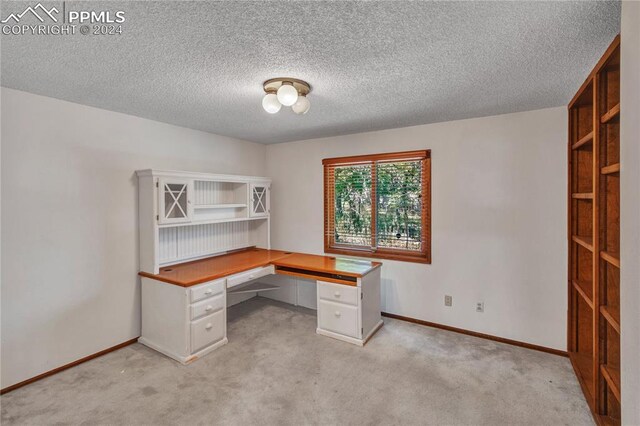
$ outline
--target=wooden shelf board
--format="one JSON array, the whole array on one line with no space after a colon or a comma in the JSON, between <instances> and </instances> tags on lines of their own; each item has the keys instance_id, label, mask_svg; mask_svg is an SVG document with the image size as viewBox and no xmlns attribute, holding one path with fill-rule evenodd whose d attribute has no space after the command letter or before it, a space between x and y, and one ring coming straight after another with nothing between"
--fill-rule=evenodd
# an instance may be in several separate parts
<instances>
[{"instance_id":1,"label":"wooden shelf board","mask_svg":"<svg viewBox=\"0 0 640 426\"><path fill-rule=\"evenodd\" d=\"M576 372L577 377L582 388L590 408L594 402L594 392L593 369L593 358L585 354L576 352L569 352L569 356Z\"/></svg>"},{"instance_id":2,"label":"wooden shelf board","mask_svg":"<svg viewBox=\"0 0 640 426\"><path fill-rule=\"evenodd\" d=\"M591 237L585 237L574 235L573 234L572 239L572 240L586 249L592 252L594 251L593 246L590 241L586 239Z\"/></svg>"},{"instance_id":3,"label":"wooden shelf board","mask_svg":"<svg viewBox=\"0 0 640 426\"><path fill-rule=\"evenodd\" d=\"M610 174L619 173L620 169L620 163L616 163L611 165L607 166L601 168L601 174L605 175Z\"/></svg>"},{"instance_id":4,"label":"wooden shelf board","mask_svg":"<svg viewBox=\"0 0 640 426\"><path fill-rule=\"evenodd\" d=\"M572 149L575 150L587 144L592 141L594 136L594 132L592 131L580 139L575 143L572 145Z\"/></svg>"},{"instance_id":5,"label":"wooden shelf board","mask_svg":"<svg viewBox=\"0 0 640 426\"><path fill-rule=\"evenodd\" d=\"M593 193L572 193L572 198L575 199L592 200L593 198Z\"/></svg>"},{"instance_id":6,"label":"wooden shelf board","mask_svg":"<svg viewBox=\"0 0 640 426\"><path fill-rule=\"evenodd\" d=\"M588 305L592 310L593 308L593 302L591 297L581 284L574 280L572 280L572 285L573 287L584 300ZM586 282L582 284L591 284Z\"/></svg>"},{"instance_id":7,"label":"wooden shelf board","mask_svg":"<svg viewBox=\"0 0 640 426\"><path fill-rule=\"evenodd\" d=\"M610 121L616 117L619 116L620 112L620 105L619 103L614 106L611 109L601 116L601 123L606 123Z\"/></svg>"},{"instance_id":8,"label":"wooden shelf board","mask_svg":"<svg viewBox=\"0 0 640 426\"><path fill-rule=\"evenodd\" d=\"M211 204L207 205L201 204L203 205L194 205L194 209L222 209L241 208L246 208L248 204Z\"/></svg>"},{"instance_id":9,"label":"wooden shelf board","mask_svg":"<svg viewBox=\"0 0 640 426\"><path fill-rule=\"evenodd\" d=\"M609 366L603 363L600 367L601 372L611 392L615 397L619 403L621 402L620 381L620 371Z\"/></svg>"},{"instance_id":10,"label":"wooden shelf board","mask_svg":"<svg viewBox=\"0 0 640 426\"><path fill-rule=\"evenodd\" d=\"M621 423L619 419L615 419L609 416L598 415L598 423L602 426L617 426L621 424Z\"/></svg>"},{"instance_id":11,"label":"wooden shelf board","mask_svg":"<svg viewBox=\"0 0 640 426\"><path fill-rule=\"evenodd\" d=\"M607 252L605 251L601 251L600 253L600 257L604 260L610 264L615 267L620 268L620 260L618 256Z\"/></svg>"},{"instance_id":12,"label":"wooden shelf board","mask_svg":"<svg viewBox=\"0 0 640 426\"><path fill-rule=\"evenodd\" d=\"M600 312L605 319L615 331L619 334L620 334L620 323L619 319L616 319L609 308L605 305L604 305L600 307Z\"/></svg>"}]
</instances>

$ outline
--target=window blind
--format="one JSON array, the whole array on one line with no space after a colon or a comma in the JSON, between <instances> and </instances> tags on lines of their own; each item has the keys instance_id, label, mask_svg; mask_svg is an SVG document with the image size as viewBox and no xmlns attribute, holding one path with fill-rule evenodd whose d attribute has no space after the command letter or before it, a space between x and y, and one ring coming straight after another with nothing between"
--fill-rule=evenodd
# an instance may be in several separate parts
<instances>
[{"instance_id":1,"label":"window blind","mask_svg":"<svg viewBox=\"0 0 640 426\"><path fill-rule=\"evenodd\" d=\"M325 213L325 251L340 253L395 258L407 257L415 261L430 261L430 151L412 151L410 152L324 159Z\"/></svg>"}]
</instances>

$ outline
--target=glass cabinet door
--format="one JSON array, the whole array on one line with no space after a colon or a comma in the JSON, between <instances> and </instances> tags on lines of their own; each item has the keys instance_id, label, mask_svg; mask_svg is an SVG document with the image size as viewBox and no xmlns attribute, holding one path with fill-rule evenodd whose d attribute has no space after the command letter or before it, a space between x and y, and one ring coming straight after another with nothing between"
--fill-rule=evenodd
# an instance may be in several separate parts
<instances>
[{"instance_id":1,"label":"glass cabinet door","mask_svg":"<svg viewBox=\"0 0 640 426\"><path fill-rule=\"evenodd\" d=\"M268 185L260 184L251 184L251 216L256 217L269 215L269 189Z\"/></svg>"},{"instance_id":2,"label":"glass cabinet door","mask_svg":"<svg viewBox=\"0 0 640 426\"><path fill-rule=\"evenodd\" d=\"M192 213L191 196L193 187L192 182L185 180L184 181L171 179L171 180L160 179L158 183L159 212L158 217L159 223L168 223L187 222L191 221Z\"/></svg>"}]
</instances>

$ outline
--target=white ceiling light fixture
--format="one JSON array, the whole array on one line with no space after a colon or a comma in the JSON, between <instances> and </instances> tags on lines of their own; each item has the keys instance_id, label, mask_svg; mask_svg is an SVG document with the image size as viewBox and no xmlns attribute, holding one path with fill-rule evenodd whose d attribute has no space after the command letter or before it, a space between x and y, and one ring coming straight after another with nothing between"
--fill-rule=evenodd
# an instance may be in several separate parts
<instances>
[{"instance_id":1,"label":"white ceiling light fixture","mask_svg":"<svg viewBox=\"0 0 640 426\"><path fill-rule=\"evenodd\" d=\"M284 82L281 86L277 91L277 96L278 100L282 105L287 106L292 106L297 101L298 97L298 93L297 91L290 82Z\"/></svg>"},{"instance_id":2,"label":"white ceiling light fixture","mask_svg":"<svg viewBox=\"0 0 640 426\"><path fill-rule=\"evenodd\" d=\"M265 95L262 101L262 105L265 111L271 114L275 114L275 113L279 112L282 106L278 100L277 96L275 92L270 92Z\"/></svg>"},{"instance_id":3,"label":"white ceiling light fixture","mask_svg":"<svg viewBox=\"0 0 640 426\"><path fill-rule=\"evenodd\" d=\"M310 107L310 103L306 96L307 95L300 95L294 105L292 105L292 110L297 114L304 114L308 111Z\"/></svg>"},{"instance_id":4,"label":"white ceiling light fixture","mask_svg":"<svg viewBox=\"0 0 640 426\"><path fill-rule=\"evenodd\" d=\"M274 114L280 111L282 105L287 106L291 106L293 111L297 114L304 114L310 109L310 103L307 97L311 90L311 86L306 82L298 79L290 78L275 78L263 82L263 88L266 94L263 99L262 104L264 109L269 113Z\"/></svg>"}]
</instances>

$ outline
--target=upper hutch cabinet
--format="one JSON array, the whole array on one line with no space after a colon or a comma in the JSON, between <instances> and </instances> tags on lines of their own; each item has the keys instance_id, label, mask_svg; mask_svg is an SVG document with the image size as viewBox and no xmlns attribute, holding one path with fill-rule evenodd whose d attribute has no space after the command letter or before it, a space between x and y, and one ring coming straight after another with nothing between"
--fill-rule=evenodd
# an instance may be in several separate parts
<instances>
[{"instance_id":1,"label":"upper hutch cabinet","mask_svg":"<svg viewBox=\"0 0 640 426\"><path fill-rule=\"evenodd\" d=\"M193 181L180 179L168 178L160 178L158 181L159 194L158 199L159 203L158 216L158 220L161 224L189 222L192 220L193 210L191 199L193 191Z\"/></svg>"},{"instance_id":2,"label":"upper hutch cabinet","mask_svg":"<svg viewBox=\"0 0 640 426\"><path fill-rule=\"evenodd\" d=\"M261 217L269 215L269 183L251 183L251 217Z\"/></svg>"},{"instance_id":3,"label":"upper hutch cabinet","mask_svg":"<svg viewBox=\"0 0 640 426\"><path fill-rule=\"evenodd\" d=\"M139 185L140 267L142 271L157 274L161 267L250 247L270 249L270 218L269 211L270 179L266 177L211 174L207 173L156 170L138 170L137 174Z\"/></svg>"}]
</instances>

